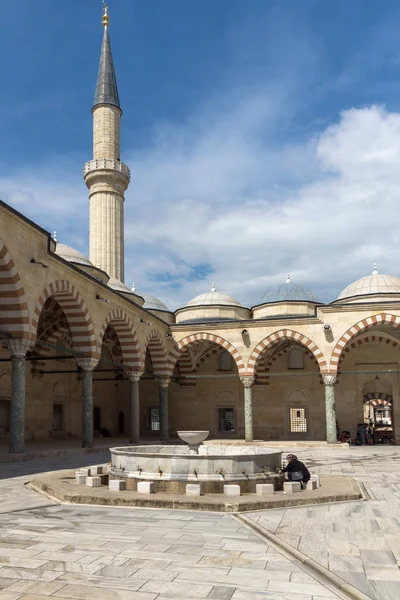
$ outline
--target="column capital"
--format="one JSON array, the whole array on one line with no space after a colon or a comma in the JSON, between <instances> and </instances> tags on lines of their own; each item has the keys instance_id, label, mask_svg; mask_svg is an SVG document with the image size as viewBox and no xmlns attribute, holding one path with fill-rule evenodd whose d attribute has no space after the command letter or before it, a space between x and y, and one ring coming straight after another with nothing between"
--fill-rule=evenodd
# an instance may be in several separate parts
<instances>
[{"instance_id":1,"label":"column capital","mask_svg":"<svg viewBox=\"0 0 400 600\"><path fill-rule=\"evenodd\" d=\"M245 388L251 388L253 385L255 381L255 377L253 376L243 376L245 377L240 377L241 381L243 384Z\"/></svg>"},{"instance_id":2,"label":"column capital","mask_svg":"<svg viewBox=\"0 0 400 600\"><path fill-rule=\"evenodd\" d=\"M325 374L327 375L322 375L322 377L324 385L333 385L336 383L337 379L337 375L335 374Z\"/></svg>"},{"instance_id":3,"label":"column capital","mask_svg":"<svg viewBox=\"0 0 400 600\"><path fill-rule=\"evenodd\" d=\"M169 385L171 381L171 378L166 376L161 376L163 377L155 377L156 380L160 388L167 389L168 389Z\"/></svg>"},{"instance_id":4,"label":"column capital","mask_svg":"<svg viewBox=\"0 0 400 600\"><path fill-rule=\"evenodd\" d=\"M77 363L80 368L84 371L88 372L89 371L93 371L97 365L99 361L97 359L91 358L77 358Z\"/></svg>"},{"instance_id":5,"label":"column capital","mask_svg":"<svg viewBox=\"0 0 400 600\"><path fill-rule=\"evenodd\" d=\"M24 358L27 352L31 349L34 344L31 340L20 339L14 338L16 339L10 339L6 341L4 345L10 352L12 357L19 357Z\"/></svg>"},{"instance_id":6,"label":"column capital","mask_svg":"<svg viewBox=\"0 0 400 600\"><path fill-rule=\"evenodd\" d=\"M139 382L141 377L144 374L141 372L135 372L129 371L126 373L128 377L130 382L134 382L137 383Z\"/></svg>"}]
</instances>

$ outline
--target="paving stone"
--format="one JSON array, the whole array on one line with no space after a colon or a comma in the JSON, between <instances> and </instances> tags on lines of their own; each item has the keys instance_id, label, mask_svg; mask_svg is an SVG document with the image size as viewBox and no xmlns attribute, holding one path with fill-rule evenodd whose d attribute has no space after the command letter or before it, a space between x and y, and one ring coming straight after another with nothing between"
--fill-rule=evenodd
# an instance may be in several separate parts
<instances>
[{"instance_id":1,"label":"paving stone","mask_svg":"<svg viewBox=\"0 0 400 600\"><path fill-rule=\"evenodd\" d=\"M140 494L150 494L154 492L154 483L152 482L139 482L137 485L137 492Z\"/></svg>"},{"instance_id":2,"label":"paving stone","mask_svg":"<svg viewBox=\"0 0 400 600\"><path fill-rule=\"evenodd\" d=\"M126 490L126 481L124 480L109 480L109 490L112 491L122 491Z\"/></svg>"},{"instance_id":3,"label":"paving stone","mask_svg":"<svg viewBox=\"0 0 400 600\"><path fill-rule=\"evenodd\" d=\"M256 484L256 494L258 495L273 494L274 492L274 485L272 484Z\"/></svg>"},{"instance_id":4,"label":"paving stone","mask_svg":"<svg viewBox=\"0 0 400 600\"><path fill-rule=\"evenodd\" d=\"M301 483L299 482L284 482L284 492L287 493L296 493L301 491Z\"/></svg>"},{"instance_id":5,"label":"paving stone","mask_svg":"<svg viewBox=\"0 0 400 600\"><path fill-rule=\"evenodd\" d=\"M86 486L89 487L101 487L101 477L95 476L90 476L86 478Z\"/></svg>"},{"instance_id":6,"label":"paving stone","mask_svg":"<svg viewBox=\"0 0 400 600\"><path fill-rule=\"evenodd\" d=\"M240 487L239 485L231 484L227 484L223 486L224 495L229 496L240 496Z\"/></svg>"},{"instance_id":7,"label":"paving stone","mask_svg":"<svg viewBox=\"0 0 400 600\"><path fill-rule=\"evenodd\" d=\"M186 495L191 496L200 496L201 494L201 488L200 484L187 484L186 487Z\"/></svg>"}]
</instances>

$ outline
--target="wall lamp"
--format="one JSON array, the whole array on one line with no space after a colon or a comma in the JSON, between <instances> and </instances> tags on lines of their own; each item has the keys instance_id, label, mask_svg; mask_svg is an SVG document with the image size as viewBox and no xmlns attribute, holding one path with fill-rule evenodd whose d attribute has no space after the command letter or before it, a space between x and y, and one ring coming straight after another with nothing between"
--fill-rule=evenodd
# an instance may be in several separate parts
<instances>
[{"instance_id":1,"label":"wall lamp","mask_svg":"<svg viewBox=\"0 0 400 600\"><path fill-rule=\"evenodd\" d=\"M151 322L145 321L145 320L141 318L141 323L148 324L146 325L151 325Z\"/></svg>"},{"instance_id":2,"label":"wall lamp","mask_svg":"<svg viewBox=\"0 0 400 600\"><path fill-rule=\"evenodd\" d=\"M245 329L241 331L242 335L247 336L249 335L248 331L249 330Z\"/></svg>"},{"instance_id":3,"label":"wall lamp","mask_svg":"<svg viewBox=\"0 0 400 600\"><path fill-rule=\"evenodd\" d=\"M331 326L329 324L325 324L323 327L325 331L327 331L331 330Z\"/></svg>"},{"instance_id":4,"label":"wall lamp","mask_svg":"<svg viewBox=\"0 0 400 600\"><path fill-rule=\"evenodd\" d=\"M96 295L96 300L104 302L107 302L108 304L109 300L107 299L102 297L97 294Z\"/></svg>"},{"instance_id":5,"label":"wall lamp","mask_svg":"<svg viewBox=\"0 0 400 600\"><path fill-rule=\"evenodd\" d=\"M40 265L44 268L48 268L48 265L45 264L41 262L36 260L37 259L32 258L30 261L31 264L36 264Z\"/></svg>"},{"instance_id":6,"label":"wall lamp","mask_svg":"<svg viewBox=\"0 0 400 600\"><path fill-rule=\"evenodd\" d=\"M172 338L173 336L171 333L167 332L165 333L166 337L168 337Z\"/></svg>"}]
</instances>

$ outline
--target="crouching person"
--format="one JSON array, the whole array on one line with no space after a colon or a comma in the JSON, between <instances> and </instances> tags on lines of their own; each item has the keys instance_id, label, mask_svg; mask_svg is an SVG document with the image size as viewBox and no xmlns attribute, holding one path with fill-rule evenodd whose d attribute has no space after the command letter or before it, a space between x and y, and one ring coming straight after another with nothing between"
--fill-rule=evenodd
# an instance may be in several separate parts
<instances>
[{"instance_id":1,"label":"crouching person","mask_svg":"<svg viewBox=\"0 0 400 600\"><path fill-rule=\"evenodd\" d=\"M280 470L280 473L287 473L288 481L296 481L301 483L301 488L306 490L307 483L310 479L310 474L306 466L302 462L298 460L296 455L292 454L288 454L286 458L288 462L286 467Z\"/></svg>"}]
</instances>

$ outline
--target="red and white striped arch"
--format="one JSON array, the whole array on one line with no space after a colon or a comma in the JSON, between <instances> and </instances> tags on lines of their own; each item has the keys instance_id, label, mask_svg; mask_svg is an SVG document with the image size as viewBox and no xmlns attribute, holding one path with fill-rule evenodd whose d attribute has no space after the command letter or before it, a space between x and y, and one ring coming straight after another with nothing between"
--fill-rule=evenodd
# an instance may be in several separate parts
<instances>
[{"instance_id":1,"label":"red and white striped arch","mask_svg":"<svg viewBox=\"0 0 400 600\"><path fill-rule=\"evenodd\" d=\"M340 360L345 346L356 336L363 332L379 325L388 325L388 326L400 328L400 316L384 313L363 319L347 330L341 337L336 344L331 356L329 367L329 371L333 373L337 371Z\"/></svg>"},{"instance_id":2,"label":"red and white striped arch","mask_svg":"<svg viewBox=\"0 0 400 600\"><path fill-rule=\"evenodd\" d=\"M385 337L384 335L374 335L370 334L368 335L362 336L355 338L352 342L347 344L344 348L339 360L338 369L338 373L340 374L342 362L349 353L363 345L373 343L377 343L384 344L400 351L400 341L396 341L389 337Z\"/></svg>"},{"instance_id":3,"label":"red and white striped arch","mask_svg":"<svg viewBox=\"0 0 400 600\"><path fill-rule=\"evenodd\" d=\"M28 306L27 301L22 282L13 260L7 248L2 240L0 240L0 330L12 335L15 338L30 339L30 328Z\"/></svg>"},{"instance_id":4,"label":"red and white striped arch","mask_svg":"<svg viewBox=\"0 0 400 600\"><path fill-rule=\"evenodd\" d=\"M153 368L154 375L164 377L171 376L168 369L167 362L167 355L164 342L159 331L154 328L148 335L142 356L142 363L144 366L147 349L149 351Z\"/></svg>"},{"instance_id":5,"label":"red and white striped arch","mask_svg":"<svg viewBox=\"0 0 400 600\"><path fill-rule=\"evenodd\" d=\"M244 362L239 352L231 343L219 336L204 332L200 332L188 336L179 341L171 350L168 356L168 369L170 376L172 373L176 363L180 358L183 353L185 348L190 344L196 343L200 341L205 341L214 343L229 351L235 362L238 370L239 376L245 375L245 367Z\"/></svg>"},{"instance_id":6,"label":"red and white striped arch","mask_svg":"<svg viewBox=\"0 0 400 600\"><path fill-rule=\"evenodd\" d=\"M129 371L136 372L143 372L143 364L138 337L131 320L123 309L113 309L107 316L101 329L98 341L98 351L101 355L101 349L104 336L108 326L112 326L118 337L122 353L122 359L124 368Z\"/></svg>"},{"instance_id":7,"label":"red and white striped arch","mask_svg":"<svg viewBox=\"0 0 400 600\"><path fill-rule=\"evenodd\" d=\"M41 312L48 298L54 297L62 308L69 325L74 351L82 353L82 357L100 358L93 323L85 303L82 297L73 284L66 280L58 280L48 285L41 295L35 307L32 320L31 333L32 339L36 342L39 320Z\"/></svg>"},{"instance_id":8,"label":"red and white striped arch","mask_svg":"<svg viewBox=\"0 0 400 600\"><path fill-rule=\"evenodd\" d=\"M293 346L291 344L283 347L279 346L276 351L269 358L267 355L261 356L257 364L256 373L256 385L262 385L267 386L270 382L269 374L273 366L278 359L283 355L287 355L290 351ZM304 356L306 357L319 368L318 362L315 357L313 353L308 349L304 348Z\"/></svg>"},{"instance_id":9,"label":"red and white striped arch","mask_svg":"<svg viewBox=\"0 0 400 600\"><path fill-rule=\"evenodd\" d=\"M318 364L321 373L328 373L328 366L324 355L316 344L306 336L298 332L286 329L284 329L270 335L260 342L257 345L253 350L248 361L246 371L248 376L254 376L256 372L258 362L263 354L270 348L284 340L292 340L306 347L314 356Z\"/></svg>"}]
</instances>

